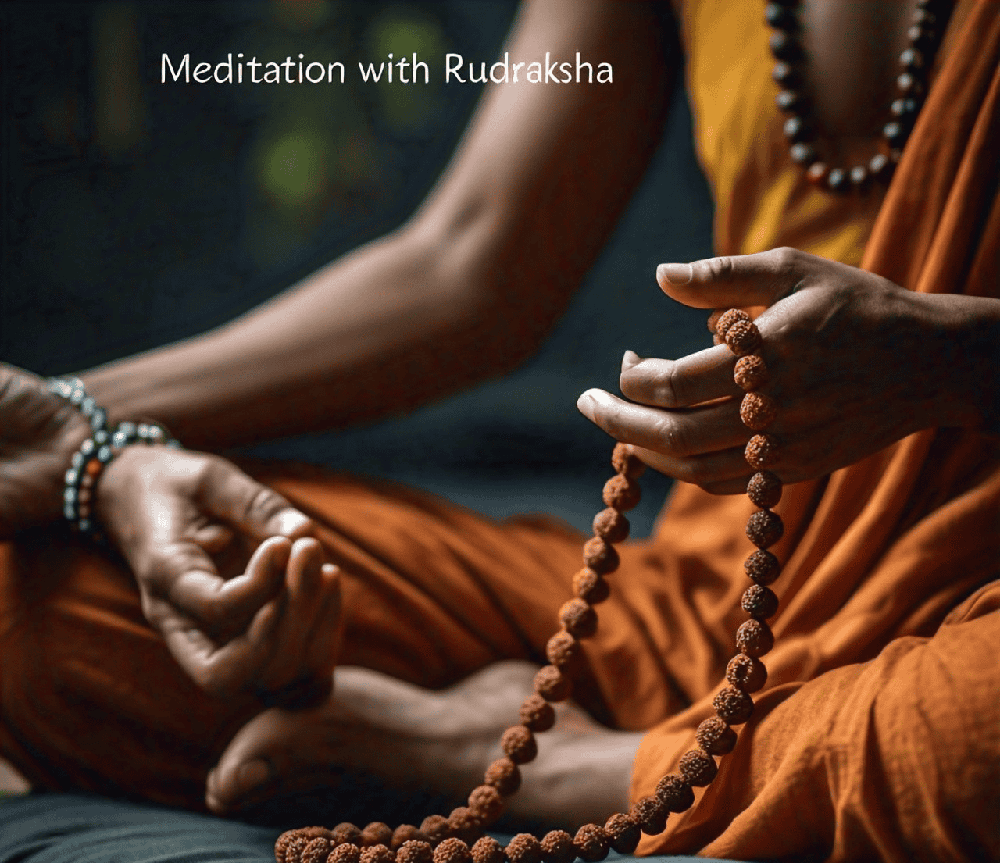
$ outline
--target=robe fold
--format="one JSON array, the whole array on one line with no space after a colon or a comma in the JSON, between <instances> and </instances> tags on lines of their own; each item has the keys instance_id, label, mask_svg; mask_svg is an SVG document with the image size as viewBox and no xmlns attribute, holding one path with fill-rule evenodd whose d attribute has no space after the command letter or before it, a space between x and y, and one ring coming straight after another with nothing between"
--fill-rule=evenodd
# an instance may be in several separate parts
<instances>
[{"instance_id":1,"label":"robe fold","mask_svg":"<svg viewBox=\"0 0 1000 863\"><path fill-rule=\"evenodd\" d=\"M768 681L732 755L721 760L719 775L687 813L671 816L664 835L645 838L640 849L756 859L811 853L828 860L1000 860L1000 445L976 430L922 431L826 478L788 487L778 507L787 531L774 550L783 564ZM912 290L1000 297L1000 15L994 0L960 2L924 109L888 193L836 199L812 188L790 163L773 102L766 29L756 4L698 0L683 9L683 32L698 151L716 197L718 252L735 255L787 244L868 269ZM0 752L39 787L129 795L200 809L205 776L234 732L262 706L251 696L219 702L202 695L176 666L144 620L129 572L103 553L38 530L0 548ZM444 686L500 658L544 659L544 650L581 559L582 535L540 516L496 523L417 491L287 466L257 464L247 468L315 519L328 555L344 569L346 632L341 662L373 668L428 687ZM674 490L650 539L625 544L597 635L585 643L586 669L576 695L592 713L619 728L647 731L633 766L633 796L648 795L690 746L734 651L749 543L743 528L753 507L743 496L715 497L683 484Z\"/></svg>"}]
</instances>

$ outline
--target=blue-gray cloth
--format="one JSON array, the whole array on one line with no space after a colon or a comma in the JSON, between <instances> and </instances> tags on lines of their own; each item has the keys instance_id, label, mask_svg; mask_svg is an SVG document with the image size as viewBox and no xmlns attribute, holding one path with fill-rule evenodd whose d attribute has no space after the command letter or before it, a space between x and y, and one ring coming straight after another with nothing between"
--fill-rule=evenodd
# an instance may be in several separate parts
<instances>
[{"instance_id":1,"label":"blue-gray cloth","mask_svg":"<svg viewBox=\"0 0 1000 863\"><path fill-rule=\"evenodd\" d=\"M232 861L254 861L274 863L273 844L280 830L145 804L110 800L98 797L72 794L37 793L20 796L0 797L0 863L168 863L228 863ZM659 856L642 859L655 863L696 859L682 856ZM612 853L607 861L621 860L624 856Z\"/></svg>"}]
</instances>

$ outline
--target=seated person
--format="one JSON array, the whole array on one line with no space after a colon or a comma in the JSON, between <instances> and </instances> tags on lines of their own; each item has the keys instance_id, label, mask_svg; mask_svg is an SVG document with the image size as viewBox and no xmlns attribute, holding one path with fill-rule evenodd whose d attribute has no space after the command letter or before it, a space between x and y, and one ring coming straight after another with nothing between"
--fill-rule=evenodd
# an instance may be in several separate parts
<instances>
[{"instance_id":1,"label":"seated person","mask_svg":"<svg viewBox=\"0 0 1000 863\"><path fill-rule=\"evenodd\" d=\"M4 368L0 573L0 752L35 788L90 791L233 815L289 791L325 784L347 766L457 794L477 785L500 732L515 718L581 566L581 535L541 518L494 523L417 492L271 464L236 466L206 451L373 417L430 399L509 368L537 347L603 243L656 143L670 74L648 4L549 2L526 5L509 50L519 58L586 53L629 71L609 87L493 86L445 176L405 228L330 265L287 294L215 332L81 375L111 425L145 416L162 421L190 450L130 445L102 471L92 511L120 558L57 532L67 465L91 432L81 414L29 373ZM711 785L696 784L695 804L643 839L639 849L750 858L812 854L824 859L994 859L999 856L1000 714L995 646L1000 633L998 387L997 63L1000 27L988 2L959 2L941 48L931 90L887 191L870 179L889 170L876 159L869 106L893 102L891 58L906 46L911 3L891 4L889 37L871 51L874 7L821 3L826 20L773 3L774 47L802 38L818 149L787 148L770 84L769 33L754 7L705 1L677 4L701 150L717 201L717 259L660 267L658 282L672 298L702 309L754 309L768 375L761 389L775 402L771 471L786 488L775 505L785 532L771 547L781 565L767 682ZM508 809L516 816L571 826L602 819L656 793L711 716L741 622L750 502L739 493L750 476L732 351L720 345L674 360L624 355L620 397L589 390L578 408L648 466L681 480L650 539L624 544L596 634L585 639L573 697ZM840 176L813 157L821 146L834 164L865 165L846 196ZM926 50L939 10L924 3L913 40Z\"/></svg>"}]
</instances>

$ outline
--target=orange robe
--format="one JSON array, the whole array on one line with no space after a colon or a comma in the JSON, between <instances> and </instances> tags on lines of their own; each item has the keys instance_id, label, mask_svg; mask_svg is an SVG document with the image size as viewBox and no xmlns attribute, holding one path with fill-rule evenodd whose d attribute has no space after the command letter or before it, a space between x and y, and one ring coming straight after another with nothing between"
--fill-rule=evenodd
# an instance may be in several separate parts
<instances>
[{"instance_id":1,"label":"orange robe","mask_svg":"<svg viewBox=\"0 0 1000 863\"><path fill-rule=\"evenodd\" d=\"M790 487L779 507L787 532L776 550L784 565L769 682L735 750L691 812L671 817L664 835L644 840L642 851L696 852L747 859L814 851L831 859L1000 859L1000 582L1000 456L994 442L973 432L927 430L828 478ZM716 194L719 252L739 254L786 243L870 268L913 290L950 290L996 296L1000 290L1000 73L1000 19L991 0L963 3L944 50L946 59L885 201L831 199L809 188L788 164L767 76L766 36L756 5L704 0L685 14L685 34L699 151ZM204 778L234 731L261 707L252 697L216 703L189 684L144 622L129 574L95 550L55 543L41 531L0 547L0 749L36 786L133 795L191 808L201 807ZM580 559L582 537L542 517L495 523L424 494L325 474L266 465L253 470L320 522L322 543L345 570L347 629L343 660L437 687L501 658L541 658ZM586 643L588 671L577 695L595 714L624 729L648 729L632 771L634 795L648 794L689 747L732 654L749 543L742 532L751 505L742 497L713 497L683 485L673 495L652 539L627 545L596 637ZM740 33L740 45L727 45L726 32Z\"/></svg>"}]
</instances>

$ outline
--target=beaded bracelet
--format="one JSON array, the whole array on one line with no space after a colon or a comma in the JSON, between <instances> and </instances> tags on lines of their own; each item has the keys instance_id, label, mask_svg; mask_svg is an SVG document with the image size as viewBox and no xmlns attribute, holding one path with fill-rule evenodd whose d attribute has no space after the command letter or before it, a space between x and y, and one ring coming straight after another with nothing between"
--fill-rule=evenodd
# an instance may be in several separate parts
<instances>
[{"instance_id":1,"label":"beaded bracelet","mask_svg":"<svg viewBox=\"0 0 1000 863\"><path fill-rule=\"evenodd\" d=\"M48 384L49 391L67 400L89 420L92 432L91 436L84 440L72 457L64 478L63 514L73 532L90 536L97 542L104 538L96 531L92 513L92 503L95 485L104 470L125 447L135 444L162 445L173 448L180 448L180 444L159 423L145 422L121 422L112 432L107 429L106 411L100 407L87 395L82 382L77 378L51 378Z\"/></svg>"},{"instance_id":2,"label":"beaded bracelet","mask_svg":"<svg viewBox=\"0 0 1000 863\"><path fill-rule=\"evenodd\" d=\"M738 741L733 727L746 723L755 708L751 694L763 688L768 673L760 658L773 647L774 639L766 620L777 612L778 598L768 587L780 574L779 560L766 549L782 538L783 522L772 509L781 498L782 482L766 469L776 460L778 441L764 432L778 413L773 399L758 391L767 382L767 368L759 352L763 340L747 313L735 309L711 315L708 327L737 358L733 379L745 393L739 410L743 424L754 433L745 449L745 460L756 471L748 483L747 495L758 508L750 517L745 532L756 548L743 565L753 584L742 594L741 607L749 617L736 632L737 653L726 667L725 685L712 701L716 715L698 724L695 747L680 758L678 772L662 777L653 794L636 800L627 813L615 813L603 825L585 824L572 835L562 830L552 830L540 840L530 833L519 833L505 846L482 832L502 815L506 799L521 787L520 765L530 762L538 753L535 735L555 726L554 703L569 699L582 652L580 641L595 634L597 626L596 606L610 595L606 576L618 568L620 558L614 546L628 537L629 524L623 513L635 507L641 498L637 480L646 467L621 444L615 446L611 460L617 474L605 484L602 497L606 508L593 519L594 536L583 545L583 567L572 579L576 597L563 604L558 613L561 628L545 645L548 662L534 677L534 693L522 703L519 724L507 729L500 740L504 755L486 768L483 784L472 790L466 805L454 809L449 816L431 815L418 828L407 824L394 829L375 821L362 829L345 822L334 828L310 827L286 831L277 839L274 850L276 863L570 863L577 858L590 863L603 860L612 849L620 853L633 853L643 833L654 836L664 831L669 813L685 811L694 804L694 787L707 786L718 773L717 759L731 752Z\"/></svg>"}]
</instances>

